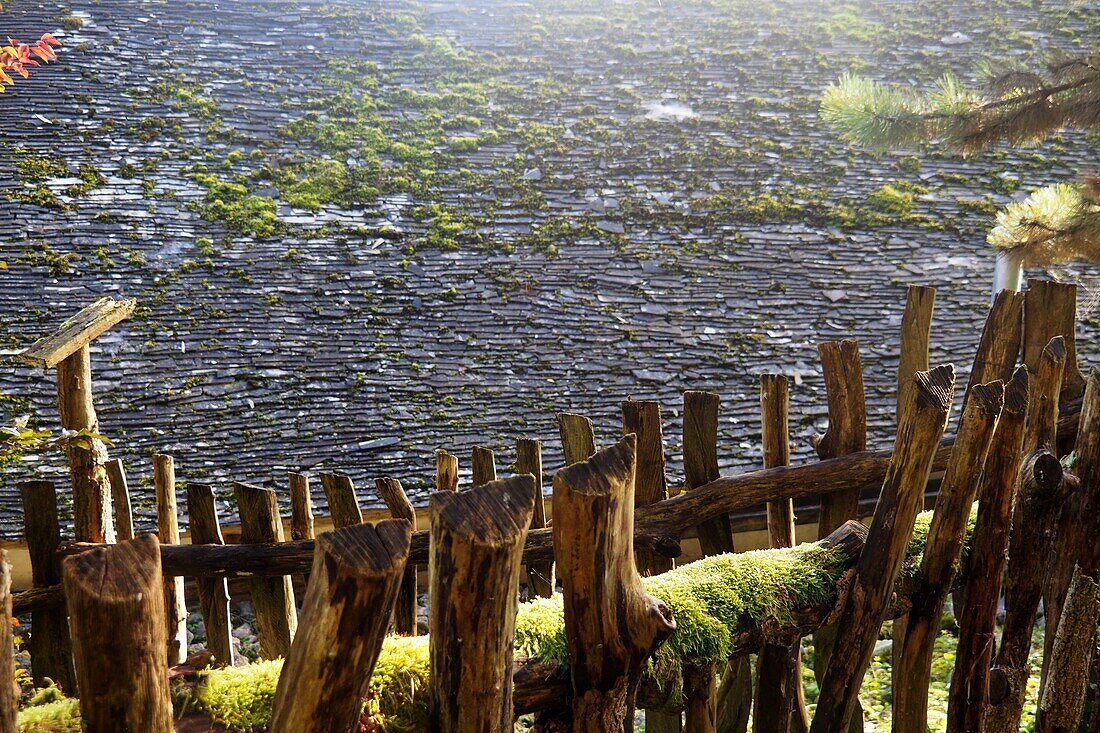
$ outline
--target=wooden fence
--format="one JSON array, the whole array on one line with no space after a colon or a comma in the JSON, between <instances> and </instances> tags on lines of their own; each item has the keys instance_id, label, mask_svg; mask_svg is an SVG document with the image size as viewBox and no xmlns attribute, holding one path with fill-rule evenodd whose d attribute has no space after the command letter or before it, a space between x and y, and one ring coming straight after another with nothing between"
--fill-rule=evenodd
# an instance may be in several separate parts
<instances>
[{"instance_id":1,"label":"wooden fence","mask_svg":"<svg viewBox=\"0 0 1100 733\"><path fill-rule=\"evenodd\" d=\"M670 490L666 476L660 404L624 401L621 441L600 448L587 417L562 412L558 420L567 465L553 473L552 526L546 526L540 441L520 439L515 475L499 478L492 450L474 449L472 487L459 487L457 457L440 450L428 529L417 529L415 513L397 478L379 478L375 486L394 518L367 525L351 479L335 472L319 476L336 528L315 538L309 476L289 475L290 539L286 538L275 491L238 482L232 488L241 518L241 543L224 544L211 485L188 483L185 496L193 544L179 545L174 460L165 454L154 457L159 536L133 534L124 469L97 442L69 445L76 490L100 493L76 498L77 508L114 505L119 544L104 543L109 520L63 544L52 483L20 484L35 588L12 595L2 577L1 596L15 614L31 613L32 677L79 693L85 731L173 730L168 672L186 656L184 578L194 579L214 665L234 665L227 578L247 578L263 658L285 657L270 719L270 731L354 730L386 633L417 634L416 567L427 566L430 663L429 719L435 731L512 731L514 716L533 712L541 731L623 731L637 706L647 708L646 730L708 732L753 731L839 733L862 719L857 694L885 619L894 619L893 729L924 733L932 653L947 597L954 592L960 639L948 710L948 731L1010 731L1018 727L1029 677L1028 651L1040 601L1045 604L1047 630L1036 730L1071 731L1082 722L1097 622L1096 582L1100 568L1100 390L1096 376L1081 377L1075 358L1074 287L1033 280L1026 294L1001 292L994 301L978 345L953 437L944 438L955 393L954 369L927 363L934 289L911 286L902 326L895 443L890 451L868 451L859 344L847 341L821 343L830 427L814 444L820 461L789 466L788 383L782 375L762 375L760 392L764 467L738 475L718 475L718 394L691 391L684 393L684 486ZM794 545L794 499L820 499L818 548L839 551L842 563L834 601L795 608L783 617L736 622L727 659L683 658L674 693L655 696L643 683L649 659L677 632L677 615L642 582L673 570L683 536L696 533L705 556L736 552L729 514L766 505L770 543L777 549ZM522 580L530 597L550 596L560 580L567 665L517 655L515 629ZM920 559L903 580L898 578L931 477L939 491ZM820 693L812 718L802 696L800 638L813 634ZM861 492L880 491L869 529L857 523ZM15 703L0 684L0 732L14 729ZM993 643L1004 574L1005 625L999 644ZM0 664L12 671L11 638L0 640ZM299 611L291 576L309 578ZM1058 459L1073 453L1072 471Z\"/></svg>"}]
</instances>

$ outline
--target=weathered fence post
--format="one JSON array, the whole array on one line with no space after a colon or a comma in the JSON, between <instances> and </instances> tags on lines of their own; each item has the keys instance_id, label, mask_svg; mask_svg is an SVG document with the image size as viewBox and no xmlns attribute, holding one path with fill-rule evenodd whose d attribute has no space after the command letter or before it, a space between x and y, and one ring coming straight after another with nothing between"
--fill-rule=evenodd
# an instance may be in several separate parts
<instances>
[{"instance_id":1,"label":"weathered fence post","mask_svg":"<svg viewBox=\"0 0 1100 733\"><path fill-rule=\"evenodd\" d=\"M297 616L290 576L270 577L253 577L250 582L252 599L256 617L261 654L266 659L282 658L288 653L297 625ZM284 532L278 509L275 492L261 487L237 482L233 485L241 521L241 543L248 544L284 542Z\"/></svg>"},{"instance_id":2,"label":"weathered fence post","mask_svg":"<svg viewBox=\"0 0 1100 733\"><path fill-rule=\"evenodd\" d=\"M512 665L519 578L523 548L534 507L534 480L529 476L516 476L459 493L438 491L429 497L430 528L429 593L430 663L430 709L435 733L509 733L513 730Z\"/></svg>"},{"instance_id":3,"label":"weathered fence post","mask_svg":"<svg viewBox=\"0 0 1100 733\"><path fill-rule=\"evenodd\" d=\"M174 461L172 456L164 454L153 454L154 482L156 497L158 536L161 544L181 545L178 518ZM167 633L167 658L169 666L181 664L187 656L186 620L187 616L183 577L164 576L165 618Z\"/></svg>"},{"instance_id":4,"label":"weathered fence post","mask_svg":"<svg viewBox=\"0 0 1100 733\"><path fill-rule=\"evenodd\" d=\"M516 475L531 474L535 480L535 497L534 512L531 523L531 529L541 529L546 527L546 517L543 490L543 476L541 446L541 440L520 437L517 441ZM528 584L529 592L533 595L548 597L552 596L554 591L554 567L552 561L527 564Z\"/></svg>"},{"instance_id":5,"label":"weathered fence post","mask_svg":"<svg viewBox=\"0 0 1100 733\"><path fill-rule=\"evenodd\" d=\"M14 636L12 625L8 622L12 617L11 570L6 551L0 549L0 610L3 614L3 622L0 626L0 733L18 733L17 720L21 691L15 677Z\"/></svg>"},{"instance_id":6,"label":"weathered fence post","mask_svg":"<svg viewBox=\"0 0 1100 733\"><path fill-rule=\"evenodd\" d=\"M717 673L716 663L706 662L701 664L685 664L683 670L683 696L685 701L684 722L684 733L715 733L717 724L717 691L716 687ZM628 730L630 725L628 720L627 724Z\"/></svg>"},{"instance_id":7,"label":"weathered fence post","mask_svg":"<svg viewBox=\"0 0 1100 733\"><path fill-rule=\"evenodd\" d=\"M899 362L897 376L896 415L899 415L905 401L903 392L912 385L914 375L919 371L927 371L929 367L929 354L931 323L934 308L936 288L928 286L909 285L907 291L907 300L901 323Z\"/></svg>"},{"instance_id":8,"label":"weathered fence post","mask_svg":"<svg viewBox=\"0 0 1100 733\"><path fill-rule=\"evenodd\" d=\"M289 475L289 482L291 501L291 540L299 540L314 539L314 520L309 477L304 474L292 471Z\"/></svg>"},{"instance_id":9,"label":"weathered fence post","mask_svg":"<svg viewBox=\"0 0 1100 733\"><path fill-rule=\"evenodd\" d=\"M893 733L927 733L927 709L933 648L939 629L945 601L955 574L955 564L962 549L971 508L1004 401L1004 384L999 381L976 385L970 393L960 420L955 445L942 481L911 600L904 636L894 638L893 643L900 647L899 666L894 672L893 705Z\"/></svg>"},{"instance_id":10,"label":"weathered fence post","mask_svg":"<svg viewBox=\"0 0 1100 733\"><path fill-rule=\"evenodd\" d=\"M1050 542L1049 533L1062 501L1063 474L1055 453L1058 402L1066 357L1065 343L1062 336L1054 336L1040 353L1037 365L1028 365L1031 387L1028 413L1025 423L1023 443L1025 458L1020 490L1013 510L1004 598L1005 619L1001 642L990 675L990 704L985 727L988 733L1013 733L1017 730L1030 671L1028 663L1033 626L1041 598Z\"/></svg>"},{"instance_id":11,"label":"weathered fence post","mask_svg":"<svg viewBox=\"0 0 1100 733\"><path fill-rule=\"evenodd\" d=\"M74 528L76 540L101 543L114 541L110 504L110 486L104 465L107 460L106 445L98 438L99 426L91 394L90 342L130 315L136 306L135 300L115 301L107 296L96 301L66 321L53 333L34 343L19 356L25 363L45 369L57 367L57 388L61 428L84 434L64 442L73 484Z\"/></svg>"},{"instance_id":12,"label":"weathered fence post","mask_svg":"<svg viewBox=\"0 0 1100 733\"><path fill-rule=\"evenodd\" d=\"M590 733L621 733L634 710L635 695L646 660L676 628L668 609L645 592L635 565L633 549L633 499L636 462L636 437L629 435L583 462L570 465L555 474L553 482L553 535L555 556L563 582L565 629L569 653L573 697L574 731Z\"/></svg>"},{"instance_id":13,"label":"weathered fence post","mask_svg":"<svg viewBox=\"0 0 1100 733\"><path fill-rule=\"evenodd\" d=\"M418 633L417 574L417 566L413 563L406 563L394 610L394 625L398 634L410 636ZM388 507L394 519L404 520L409 523L411 531L415 532L417 528L416 513L399 480L387 477L375 480L376 489Z\"/></svg>"},{"instance_id":14,"label":"weathered fence post","mask_svg":"<svg viewBox=\"0 0 1100 733\"><path fill-rule=\"evenodd\" d=\"M154 535L144 534L131 541L66 557L63 562L63 585L71 626L83 730L87 733L117 733L121 731L142 731L146 733L173 733L173 714L168 681L163 583L158 541Z\"/></svg>"},{"instance_id":15,"label":"weathered fence post","mask_svg":"<svg viewBox=\"0 0 1100 733\"><path fill-rule=\"evenodd\" d=\"M989 668L992 657L997 609L999 604L1010 528L1011 511L1019 479L1025 421L1027 412L1029 379L1026 367L1021 366L1015 372L1005 391L1004 405L994 433L980 485L980 501L965 577L966 581L965 602L958 617L959 638L954 671L951 680L947 718L947 733L981 733L988 694Z\"/></svg>"},{"instance_id":16,"label":"weathered fence post","mask_svg":"<svg viewBox=\"0 0 1100 733\"><path fill-rule=\"evenodd\" d=\"M356 730L368 683L382 646L408 554L412 529L406 520L385 520L376 525L358 524L324 533L317 539L311 576L302 607L301 627L292 644L277 683L270 728L273 733L296 733L300 731L330 731L335 733Z\"/></svg>"},{"instance_id":17,"label":"weathered fence post","mask_svg":"<svg viewBox=\"0 0 1100 733\"><path fill-rule=\"evenodd\" d=\"M134 538L133 518L127 480L121 459L108 460L105 467L110 483L117 541L126 541Z\"/></svg>"},{"instance_id":18,"label":"weathered fence post","mask_svg":"<svg viewBox=\"0 0 1100 733\"><path fill-rule=\"evenodd\" d=\"M753 733L784 733L808 730L809 720L802 688L800 638L795 638L784 644L765 642L757 656L758 681L753 709ZM762 374L760 385L761 427L763 463L765 468L790 465L789 425L789 387L787 377L776 374ZM795 519L792 499L767 503L767 519L771 548L795 546Z\"/></svg>"},{"instance_id":19,"label":"weathered fence post","mask_svg":"<svg viewBox=\"0 0 1100 733\"><path fill-rule=\"evenodd\" d=\"M594 432L592 421L583 415L565 412L558 412L557 417L560 438L562 443L565 465L569 465L586 460L596 452Z\"/></svg>"},{"instance_id":20,"label":"weathered fence post","mask_svg":"<svg viewBox=\"0 0 1100 733\"><path fill-rule=\"evenodd\" d=\"M195 578L205 630L207 649L213 654L216 666L234 666L234 661L229 606L230 599L226 579L222 577ZM188 482L186 486L191 545L224 545L213 490L209 485Z\"/></svg>"},{"instance_id":21,"label":"weathered fence post","mask_svg":"<svg viewBox=\"0 0 1100 733\"><path fill-rule=\"evenodd\" d=\"M1047 683L1042 691L1039 708L1041 721L1039 730L1051 733L1074 733L1078 730L1083 714L1090 660L1094 650L1100 611L1097 580L1076 567L1074 572L1052 646ZM1098 714L1094 708L1092 715Z\"/></svg>"},{"instance_id":22,"label":"weathered fence post","mask_svg":"<svg viewBox=\"0 0 1100 733\"><path fill-rule=\"evenodd\" d=\"M857 564L852 588L838 623L833 652L823 678L817 707L811 726L811 733L841 733L847 729L856 703L860 682L870 661L889 597L903 560L938 443L945 429L954 391L954 374L951 366L941 366L927 372L916 372L912 388L902 389L905 396L892 457L864 550Z\"/></svg>"},{"instance_id":23,"label":"weathered fence post","mask_svg":"<svg viewBox=\"0 0 1100 733\"><path fill-rule=\"evenodd\" d=\"M31 565L33 587L38 588L56 586L61 581L59 560L56 551L61 541L56 492L53 483L48 481L29 481L18 484L22 500L24 533ZM46 686L46 678L53 679L67 695L76 695L69 627L64 607L39 609L32 613L29 649L31 656L32 676L35 686Z\"/></svg>"},{"instance_id":24,"label":"weathered fence post","mask_svg":"<svg viewBox=\"0 0 1100 733\"><path fill-rule=\"evenodd\" d=\"M329 507L330 516L336 529L363 523L363 517L353 484L349 476L335 473L321 473L320 477L322 485Z\"/></svg>"},{"instance_id":25,"label":"weathered fence post","mask_svg":"<svg viewBox=\"0 0 1100 733\"><path fill-rule=\"evenodd\" d=\"M451 455L447 451L440 449L436 451L436 487L438 491L458 491L458 472L459 466L457 456Z\"/></svg>"},{"instance_id":26,"label":"weathered fence post","mask_svg":"<svg viewBox=\"0 0 1100 733\"><path fill-rule=\"evenodd\" d=\"M1058 401L1062 402L1080 397L1084 390L1084 379L1077 365L1075 342L1076 330L1076 285L1037 279L1028 279L1025 297L1023 345L1023 361L1030 369L1035 370L1040 362L1042 353L1051 339L1057 336L1062 336L1066 354Z\"/></svg>"},{"instance_id":27,"label":"weathered fence post","mask_svg":"<svg viewBox=\"0 0 1100 733\"><path fill-rule=\"evenodd\" d=\"M974 386L999 379L1006 384L1012 376L1023 338L1023 322L1024 292L1003 290L997 293L985 321L966 389L967 397Z\"/></svg>"},{"instance_id":28,"label":"weathered fence post","mask_svg":"<svg viewBox=\"0 0 1100 733\"><path fill-rule=\"evenodd\" d=\"M866 450L867 419L863 375L858 342L854 340L827 341L819 344L818 349L822 364L828 407L828 426L826 432L814 442L817 456L822 460L835 458ZM859 488L843 490L824 495L821 499L817 538L823 539L849 519L858 519Z\"/></svg>"},{"instance_id":29,"label":"weathered fence post","mask_svg":"<svg viewBox=\"0 0 1100 733\"><path fill-rule=\"evenodd\" d=\"M472 486L477 487L496 480L496 475L495 456L493 450L489 448L480 446L475 446L472 451L471 467L472 473Z\"/></svg>"}]
</instances>

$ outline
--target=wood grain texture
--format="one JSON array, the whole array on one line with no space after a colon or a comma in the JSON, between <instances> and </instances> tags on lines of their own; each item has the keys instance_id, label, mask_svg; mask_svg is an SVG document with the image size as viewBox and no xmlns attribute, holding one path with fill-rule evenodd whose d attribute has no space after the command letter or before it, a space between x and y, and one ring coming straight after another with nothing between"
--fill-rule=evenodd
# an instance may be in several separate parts
<instances>
[{"instance_id":1,"label":"wood grain texture","mask_svg":"<svg viewBox=\"0 0 1100 733\"><path fill-rule=\"evenodd\" d=\"M472 480L472 486L477 487L496 480L497 476L496 474L495 455L492 449L481 446L475 446L472 450L471 462Z\"/></svg>"},{"instance_id":2,"label":"wood grain texture","mask_svg":"<svg viewBox=\"0 0 1100 733\"><path fill-rule=\"evenodd\" d=\"M517 443L516 474L521 475L527 474L533 476L535 483L535 498L534 511L531 523L531 531L546 528L546 516L543 489L542 447L540 439L518 438ZM550 560L540 562L526 562L529 592L541 597L551 597L554 591L554 566Z\"/></svg>"},{"instance_id":3,"label":"wood grain texture","mask_svg":"<svg viewBox=\"0 0 1100 733\"><path fill-rule=\"evenodd\" d=\"M822 459L832 459L864 451L867 444L867 418L863 374L858 342L853 340L822 342L818 348L822 364L828 408L828 429L815 443L816 454ZM819 538L825 537L848 519L858 519L859 486L853 486L822 496L819 520Z\"/></svg>"},{"instance_id":4,"label":"wood grain texture","mask_svg":"<svg viewBox=\"0 0 1100 733\"><path fill-rule=\"evenodd\" d=\"M136 300L128 299L116 301L108 296L97 300L61 324L58 329L35 342L20 354L20 359L30 365L42 368L52 368L86 345L113 326L130 315L136 307Z\"/></svg>"},{"instance_id":5,"label":"wood grain texture","mask_svg":"<svg viewBox=\"0 0 1100 733\"><path fill-rule=\"evenodd\" d=\"M314 519L309 476L292 471L289 475L289 484L291 499L291 539L296 541L314 539Z\"/></svg>"},{"instance_id":6,"label":"wood grain texture","mask_svg":"<svg viewBox=\"0 0 1100 733\"><path fill-rule=\"evenodd\" d=\"M565 412L559 412L556 417L566 466L586 460L596 452L596 446L592 421L583 415Z\"/></svg>"},{"instance_id":7,"label":"wood grain texture","mask_svg":"<svg viewBox=\"0 0 1100 733\"><path fill-rule=\"evenodd\" d=\"M410 636L418 634L417 569L416 563L406 563L394 609L394 625L398 634ZM400 481L394 478L384 477L375 480L376 491L386 504L394 519L400 519L409 523L411 533L417 530L416 511L407 496Z\"/></svg>"},{"instance_id":8,"label":"wood grain texture","mask_svg":"<svg viewBox=\"0 0 1100 733\"><path fill-rule=\"evenodd\" d=\"M158 538L162 544L180 545L180 540L174 459L168 454L153 454L154 482L157 511ZM170 667L182 663L187 657L187 636L186 621L187 615L183 577L163 575L165 602L165 619L167 634L167 659Z\"/></svg>"},{"instance_id":9,"label":"wood grain texture","mask_svg":"<svg viewBox=\"0 0 1100 733\"><path fill-rule=\"evenodd\" d=\"M1080 398L1084 390L1084 379L1078 367L1076 355L1076 285L1029 278L1025 297L1023 336L1023 361L1033 371L1037 370L1043 352L1050 340L1058 335L1062 337L1066 352L1059 396L1060 402Z\"/></svg>"},{"instance_id":10,"label":"wood grain texture","mask_svg":"<svg viewBox=\"0 0 1100 733\"><path fill-rule=\"evenodd\" d=\"M635 483L635 508L646 506L668 498L668 493L660 403L653 401L640 401L626 400L621 405L624 436L632 433L637 436L637 467ZM670 559L646 548L636 548L636 559L639 572L644 576L662 573L672 568L672 563Z\"/></svg>"},{"instance_id":11,"label":"wood grain texture","mask_svg":"<svg viewBox=\"0 0 1100 733\"><path fill-rule=\"evenodd\" d=\"M105 443L97 438L89 437L65 442L64 449L68 458L73 491L74 533L77 540L101 543L114 541L110 504L111 489L105 466L108 459ZM100 428L93 404L91 389L92 385L89 349L85 346L75 351L57 365L57 388L61 427L67 430L99 434Z\"/></svg>"},{"instance_id":12,"label":"wood grain texture","mask_svg":"<svg viewBox=\"0 0 1100 733\"><path fill-rule=\"evenodd\" d=\"M348 475L333 473L321 473L320 477L322 485L329 507L329 511L334 527L338 529L363 523L363 517L358 499L351 479Z\"/></svg>"},{"instance_id":13,"label":"wood grain texture","mask_svg":"<svg viewBox=\"0 0 1100 733\"><path fill-rule=\"evenodd\" d=\"M436 489L439 491L458 491L458 472L459 466L457 456L452 455L443 450L436 450Z\"/></svg>"},{"instance_id":14,"label":"wood grain texture","mask_svg":"<svg viewBox=\"0 0 1100 733\"><path fill-rule=\"evenodd\" d=\"M121 459L111 459L104 465L110 485L116 536L117 541L125 541L135 538L131 503L125 471Z\"/></svg>"},{"instance_id":15,"label":"wood grain texture","mask_svg":"<svg viewBox=\"0 0 1100 733\"><path fill-rule=\"evenodd\" d=\"M21 690L16 680L16 667L14 653L14 631L11 623L2 623L0 627L0 733L18 733L17 717L20 704ZM11 567L5 550L0 549L0 610L6 619L12 619Z\"/></svg>"},{"instance_id":16,"label":"wood grain texture","mask_svg":"<svg viewBox=\"0 0 1100 733\"><path fill-rule=\"evenodd\" d=\"M904 401L904 391L912 385L914 376L917 372L929 370L929 352L931 328L936 292L934 287L914 285L909 285L907 289L907 298L901 324L899 361L897 375L897 397L896 414L900 414Z\"/></svg>"},{"instance_id":17,"label":"wood grain texture","mask_svg":"<svg viewBox=\"0 0 1100 733\"><path fill-rule=\"evenodd\" d=\"M232 641L232 627L229 614L229 604L230 600L226 578L214 576L195 579L200 602L200 609L204 623L207 649L214 655L214 666L233 666L235 662ZM213 489L209 485L189 482L186 487L187 505L191 544L224 545Z\"/></svg>"}]
</instances>

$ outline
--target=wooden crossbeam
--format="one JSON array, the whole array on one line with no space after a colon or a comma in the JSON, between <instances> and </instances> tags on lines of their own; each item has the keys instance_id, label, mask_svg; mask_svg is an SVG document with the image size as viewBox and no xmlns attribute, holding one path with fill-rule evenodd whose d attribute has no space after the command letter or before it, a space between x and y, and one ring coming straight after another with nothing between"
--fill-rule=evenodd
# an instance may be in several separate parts
<instances>
[{"instance_id":1,"label":"wooden crossbeam","mask_svg":"<svg viewBox=\"0 0 1100 733\"><path fill-rule=\"evenodd\" d=\"M35 342L18 357L23 361L35 367L46 368L53 367L130 315L136 307L136 299L115 300L110 297L104 297L94 302L66 321L54 332Z\"/></svg>"}]
</instances>

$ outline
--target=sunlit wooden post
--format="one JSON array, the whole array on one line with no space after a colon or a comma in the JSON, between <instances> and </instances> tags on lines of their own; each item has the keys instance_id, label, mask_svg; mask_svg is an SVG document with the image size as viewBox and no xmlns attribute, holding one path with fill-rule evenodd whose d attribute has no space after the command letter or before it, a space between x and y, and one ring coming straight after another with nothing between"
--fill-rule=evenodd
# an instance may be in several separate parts
<instances>
[{"instance_id":1,"label":"sunlit wooden post","mask_svg":"<svg viewBox=\"0 0 1100 733\"><path fill-rule=\"evenodd\" d=\"M34 343L19 356L27 364L45 369L57 368L57 388L61 427L65 430L83 434L65 441L73 485L75 538L79 541L108 542L114 539L110 500L111 487L105 466L108 459L105 443L98 438L99 425L93 404L91 390L90 343L132 313L136 305L134 300L116 300L106 297L98 300L64 322L56 331Z\"/></svg>"}]
</instances>

